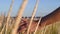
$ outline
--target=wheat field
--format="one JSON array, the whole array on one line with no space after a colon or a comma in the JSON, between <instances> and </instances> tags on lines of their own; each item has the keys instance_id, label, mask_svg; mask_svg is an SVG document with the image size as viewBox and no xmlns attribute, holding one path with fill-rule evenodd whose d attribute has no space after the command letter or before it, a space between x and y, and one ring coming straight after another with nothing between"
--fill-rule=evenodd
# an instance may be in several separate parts
<instances>
[{"instance_id":1,"label":"wheat field","mask_svg":"<svg viewBox=\"0 0 60 34\"><path fill-rule=\"evenodd\" d=\"M30 18L30 23L28 27L26 32L28 33L24 33L24 31L22 32L17 32L18 27L22 18L22 17L24 10L25 9L28 2L28 0L23 0L23 1L20 8L19 7L18 13L16 17L16 19L13 19L10 15L13 9L12 9L14 2L14 0L12 0L8 13L7 17L6 18L4 14L0 16L0 34L60 34L60 21L54 23L43 27L39 30L37 30L40 22L42 18L43 17L40 18L34 32L29 32L29 31L31 27L32 22L37 11L39 0L36 1L36 6L35 4L34 8L31 19Z\"/></svg>"}]
</instances>

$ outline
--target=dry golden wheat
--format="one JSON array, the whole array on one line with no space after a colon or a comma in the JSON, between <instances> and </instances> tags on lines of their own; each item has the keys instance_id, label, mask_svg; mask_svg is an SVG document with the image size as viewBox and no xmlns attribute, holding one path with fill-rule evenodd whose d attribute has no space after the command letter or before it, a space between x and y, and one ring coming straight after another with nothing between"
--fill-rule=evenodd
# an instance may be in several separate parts
<instances>
[{"instance_id":1,"label":"dry golden wheat","mask_svg":"<svg viewBox=\"0 0 60 34\"><path fill-rule=\"evenodd\" d=\"M40 18L36 27L34 34L36 34L38 27L42 18L40 16Z\"/></svg>"},{"instance_id":2,"label":"dry golden wheat","mask_svg":"<svg viewBox=\"0 0 60 34\"><path fill-rule=\"evenodd\" d=\"M12 0L12 3L11 3L9 11L7 17L6 25L6 29L5 34L7 34L7 33L8 29L7 31L8 27L8 23L10 18L10 14L11 14L14 1L15 0Z\"/></svg>"},{"instance_id":3,"label":"dry golden wheat","mask_svg":"<svg viewBox=\"0 0 60 34\"><path fill-rule=\"evenodd\" d=\"M27 34L29 34L29 32L32 22L37 10L38 6L38 1L37 1L33 11L32 15L29 26L28 27Z\"/></svg>"},{"instance_id":4,"label":"dry golden wheat","mask_svg":"<svg viewBox=\"0 0 60 34\"><path fill-rule=\"evenodd\" d=\"M22 15L26 6L26 5L28 1L29 0L23 0L23 2L20 9L19 8L18 14L16 20L16 22L12 31L12 34L17 34L17 30L22 17Z\"/></svg>"}]
</instances>

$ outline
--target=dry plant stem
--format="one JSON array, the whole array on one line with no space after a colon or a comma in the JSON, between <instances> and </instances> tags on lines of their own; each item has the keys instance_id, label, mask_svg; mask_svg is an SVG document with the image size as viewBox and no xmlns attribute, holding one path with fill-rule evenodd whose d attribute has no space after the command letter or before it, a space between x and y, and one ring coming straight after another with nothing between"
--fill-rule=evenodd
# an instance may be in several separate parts
<instances>
[{"instance_id":1,"label":"dry plant stem","mask_svg":"<svg viewBox=\"0 0 60 34\"><path fill-rule=\"evenodd\" d=\"M5 24L0 33L1 34L2 34L4 30L5 26Z\"/></svg>"},{"instance_id":2,"label":"dry plant stem","mask_svg":"<svg viewBox=\"0 0 60 34\"><path fill-rule=\"evenodd\" d=\"M32 22L37 10L38 6L38 0L36 2L36 4L33 11L32 15L29 26L28 27L27 34L29 34L29 32Z\"/></svg>"},{"instance_id":3,"label":"dry plant stem","mask_svg":"<svg viewBox=\"0 0 60 34\"><path fill-rule=\"evenodd\" d=\"M36 34L38 27L42 18L40 18L36 27L34 34Z\"/></svg>"},{"instance_id":4,"label":"dry plant stem","mask_svg":"<svg viewBox=\"0 0 60 34\"><path fill-rule=\"evenodd\" d=\"M0 15L4 17L3 18L1 23L2 25L0 26L3 26L2 30L1 30L0 34L2 34L4 30L5 26L5 23L4 26L3 25L3 23L5 16L2 12L2 15Z\"/></svg>"},{"instance_id":5,"label":"dry plant stem","mask_svg":"<svg viewBox=\"0 0 60 34\"><path fill-rule=\"evenodd\" d=\"M22 15L26 6L26 5L28 1L29 0L23 0L23 2L20 9L19 8L18 14L16 20L16 22L12 31L12 34L17 34L17 30L22 17Z\"/></svg>"},{"instance_id":6,"label":"dry plant stem","mask_svg":"<svg viewBox=\"0 0 60 34\"><path fill-rule=\"evenodd\" d=\"M45 34L46 26L44 26L43 34Z\"/></svg>"},{"instance_id":7,"label":"dry plant stem","mask_svg":"<svg viewBox=\"0 0 60 34\"><path fill-rule=\"evenodd\" d=\"M4 13L1 14L0 26L1 27L3 23L4 17Z\"/></svg>"},{"instance_id":8,"label":"dry plant stem","mask_svg":"<svg viewBox=\"0 0 60 34\"><path fill-rule=\"evenodd\" d=\"M9 11L7 16L6 27L6 32L5 33L7 34L8 24L10 18L10 14L11 14L14 1L15 0L12 0L12 3L11 3Z\"/></svg>"}]
</instances>

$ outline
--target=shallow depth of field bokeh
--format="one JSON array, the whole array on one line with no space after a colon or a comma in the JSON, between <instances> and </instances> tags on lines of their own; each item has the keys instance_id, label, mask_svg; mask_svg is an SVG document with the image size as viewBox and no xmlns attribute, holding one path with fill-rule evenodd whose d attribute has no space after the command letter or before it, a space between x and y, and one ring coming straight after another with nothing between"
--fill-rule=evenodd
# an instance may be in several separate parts
<instances>
[{"instance_id":1,"label":"shallow depth of field bokeh","mask_svg":"<svg viewBox=\"0 0 60 34\"><path fill-rule=\"evenodd\" d=\"M6 1L5 0L3 1L3 0L0 0L0 4L2 5L0 6L1 9L0 9L0 34L60 34L60 0L54 0L53 2L52 0L50 1L50 0L48 1L48 0L46 0L46 1L45 0L42 1L42 0L41 1L40 0L7 0ZM10 2L10 5L7 3ZM2 6L4 4L4 7ZM43 4L44 4L44 7L43 7ZM16 6L15 4L17 4ZM7 5L9 5L9 7ZM6 3L3 3L6 2ZM20 1L20 3L19 2ZM18 8L20 8L18 9ZM6 11L4 12L4 11ZM44 1L45 1L45 2ZM52 2L51 1L52 1ZM41 2L41 3L40 2ZM45 2L46 2L46 3ZM45 3L45 4L44 3ZM19 7L18 6L19 6ZM41 8L40 8L41 7ZM45 12L45 13L44 12Z\"/></svg>"}]
</instances>

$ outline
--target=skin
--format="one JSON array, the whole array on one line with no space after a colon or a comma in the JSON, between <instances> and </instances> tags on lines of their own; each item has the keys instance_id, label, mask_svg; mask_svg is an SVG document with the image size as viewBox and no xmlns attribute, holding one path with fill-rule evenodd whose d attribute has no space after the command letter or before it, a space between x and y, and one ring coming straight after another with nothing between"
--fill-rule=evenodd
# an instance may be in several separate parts
<instances>
[{"instance_id":1,"label":"skin","mask_svg":"<svg viewBox=\"0 0 60 34\"><path fill-rule=\"evenodd\" d=\"M58 8L51 13L46 16L43 17L41 21L41 24L39 25L38 30L40 30L40 28L50 24L55 23L55 22L60 21L60 8ZM21 28L19 31L20 32L23 31L27 29L27 27L29 25L29 20L27 19L22 20L26 22L23 22L24 24L22 24L23 26L19 26ZM38 21L33 21L30 29L30 32L34 32L35 29ZM24 25L25 24L25 25Z\"/></svg>"}]
</instances>

